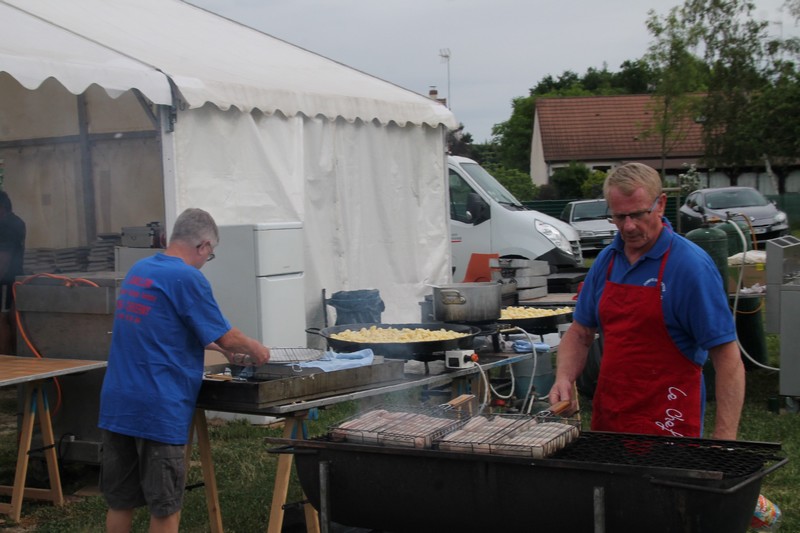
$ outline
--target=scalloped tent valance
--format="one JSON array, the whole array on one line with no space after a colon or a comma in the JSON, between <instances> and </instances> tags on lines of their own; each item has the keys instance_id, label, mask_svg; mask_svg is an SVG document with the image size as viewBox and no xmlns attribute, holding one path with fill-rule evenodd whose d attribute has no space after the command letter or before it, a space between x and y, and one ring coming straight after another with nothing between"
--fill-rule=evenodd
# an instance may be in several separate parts
<instances>
[{"instance_id":1,"label":"scalloped tent valance","mask_svg":"<svg viewBox=\"0 0 800 533\"><path fill-rule=\"evenodd\" d=\"M268 114L279 112L288 117L300 114L371 122L456 127L458 122L446 107L428 98L186 3L178 0L54 0L0 0L0 71L6 71L27 88L35 88L49 77L55 78L73 93L79 93L92 83L102 86L112 97L134 87L156 104L171 103L168 75L176 87L182 100L191 108L198 108L209 102L223 110L233 107L245 112L257 109Z\"/></svg>"}]
</instances>

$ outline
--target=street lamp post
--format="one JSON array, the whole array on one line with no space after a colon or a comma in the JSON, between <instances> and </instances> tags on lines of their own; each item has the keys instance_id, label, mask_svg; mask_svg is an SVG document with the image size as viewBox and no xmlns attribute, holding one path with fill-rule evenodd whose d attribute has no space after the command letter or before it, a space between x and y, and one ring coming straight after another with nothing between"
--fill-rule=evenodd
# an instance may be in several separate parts
<instances>
[{"instance_id":1,"label":"street lamp post","mask_svg":"<svg viewBox=\"0 0 800 533\"><path fill-rule=\"evenodd\" d=\"M452 103L450 83L450 58L451 54L449 48L440 49L440 57L446 62L447 66L447 107L450 108L452 107Z\"/></svg>"}]
</instances>

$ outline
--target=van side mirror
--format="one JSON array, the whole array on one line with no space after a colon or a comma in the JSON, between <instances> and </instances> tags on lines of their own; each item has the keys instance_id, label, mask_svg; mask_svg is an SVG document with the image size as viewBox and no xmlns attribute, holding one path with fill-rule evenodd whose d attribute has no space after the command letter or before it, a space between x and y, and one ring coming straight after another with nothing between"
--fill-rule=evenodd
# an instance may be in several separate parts
<instances>
[{"instance_id":1,"label":"van side mirror","mask_svg":"<svg viewBox=\"0 0 800 533\"><path fill-rule=\"evenodd\" d=\"M480 224L490 218L490 209L488 204L482 199L478 193L473 192L468 194L467 201L467 213L470 217L470 222L474 225Z\"/></svg>"}]
</instances>

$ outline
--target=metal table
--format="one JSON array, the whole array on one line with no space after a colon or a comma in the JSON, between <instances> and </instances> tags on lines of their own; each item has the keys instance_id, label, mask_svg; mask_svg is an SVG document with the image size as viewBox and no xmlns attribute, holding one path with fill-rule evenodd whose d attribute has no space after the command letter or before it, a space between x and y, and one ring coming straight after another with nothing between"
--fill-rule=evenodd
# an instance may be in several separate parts
<instances>
[{"instance_id":1,"label":"metal table","mask_svg":"<svg viewBox=\"0 0 800 533\"><path fill-rule=\"evenodd\" d=\"M458 387L473 385L480 377L481 369L485 372L532 358L532 353L481 354L485 362L477 366L450 371L435 375L407 375L403 380L360 391L338 394L316 399L257 409L221 409L212 405L199 405L194 417L192 435L197 431L197 441L201 458L211 532L219 533L223 531L214 471L209 442L205 410L237 412L243 414L278 416L284 417L283 438L297 439L298 435L305 436L305 421L310 409L421 387L438 387L454 384ZM267 533L279 533L282 529L293 458L292 454L281 454L278 461ZM307 532L320 532L317 511L307 502L304 506ZM188 457L191 451L191 438L186 451ZM453 396L459 396L461 391L456 391Z\"/></svg>"},{"instance_id":2,"label":"metal table","mask_svg":"<svg viewBox=\"0 0 800 533\"><path fill-rule=\"evenodd\" d=\"M23 387L24 406L15 475L13 486L0 486L0 493L12 495L10 503L0 503L0 513L9 515L15 522L19 522L23 497L50 501L59 506L64 503L49 405L43 385L48 379L105 368L107 361L88 361L84 360L36 358L0 355L0 387L19 385ZM42 449L47 464L50 489L25 488L35 420L38 413L42 440Z\"/></svg>"}]
</instances>

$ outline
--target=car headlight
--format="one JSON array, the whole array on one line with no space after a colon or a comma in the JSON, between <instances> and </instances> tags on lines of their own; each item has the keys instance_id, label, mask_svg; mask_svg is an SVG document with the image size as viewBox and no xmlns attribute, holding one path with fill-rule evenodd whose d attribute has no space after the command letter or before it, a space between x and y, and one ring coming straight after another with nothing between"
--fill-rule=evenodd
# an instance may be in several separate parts
<instances>
[{"instance_id":1,"label":"car headlight","mask_svg":"<svg viewBox=\"0 0 800 533\"><path fill-rule=\"evenodd\" d=\"M579 230L579 232L578 232L580 237L591 237L595 236L595 232L594 231L584 230Z\"/></svg>"},{"instance_id":2,"label":"car headlight","mask_svg":"<svg viewBox=\"0 0 800 533\"><path fill-rule=\"evenodd\" d=\"M781 224L786 222L787 220L787 215L783 212L777 212L779 213L775 215L774 219L775 223Z\"/></svg>"},{"instance_id":3,"label":"car headlight","mask_svg":"<svg viewBox=\"0 0 800 533\"><path fill-rule=\"evenodd\" d=\"M572 255L571 245L565 235L554 226L548 223L536 220L535 225L536 230L546 237L549 240L558 248L567 253Z\"/></svg>"}]
</instances>

